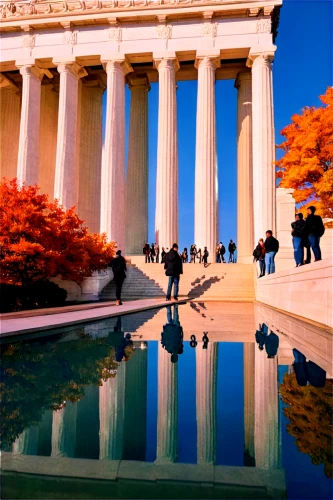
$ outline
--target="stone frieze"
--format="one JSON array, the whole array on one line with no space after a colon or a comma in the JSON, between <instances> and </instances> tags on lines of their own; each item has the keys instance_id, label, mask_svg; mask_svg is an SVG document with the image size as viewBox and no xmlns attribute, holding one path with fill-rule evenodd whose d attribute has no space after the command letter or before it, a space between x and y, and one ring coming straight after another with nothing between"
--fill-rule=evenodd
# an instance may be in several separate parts
<instances>
[{"instance_id":1,"label":"stone frieze","mask_svg":"<svg viewBox=\"0 0 333 500\"><path fill-rule=\"evenodd\" d=\"M83 13L81 12L91 13L94 11L107 11L120 9L143 8L147 7L154 8L160 6L165 8L167 6L172 7L176 5L180 5L197 4L201 5L205 3L223 3L223 0L63 0L14 0L8 1L0 0L0 17L3 19L10 19L24 17L45 17L67 13Z\"/></svg>"}]
</instances>

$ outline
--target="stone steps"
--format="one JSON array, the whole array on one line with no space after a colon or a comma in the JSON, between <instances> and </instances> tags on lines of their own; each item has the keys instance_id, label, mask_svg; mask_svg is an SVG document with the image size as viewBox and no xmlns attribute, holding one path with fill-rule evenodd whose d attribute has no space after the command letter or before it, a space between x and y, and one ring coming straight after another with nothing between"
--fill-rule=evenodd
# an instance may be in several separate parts
<instances>
[{"instance_id":1,"label":"stone steps","mask_svg":"<svg viewBox=\"0 0 333 500\"><path fill-rule=\"evenodd\" d=\"M201 264L185 264L183 270L184 274L180 277L180 284L179 297L189 297L193 299L237 301L254 301L254 281L255 271L253 265L237 264L215 264L209 264L206 268ZM165 296L167 284L167 278L162 264L151 263L145 264L143 256L128 257L128 266L127 277L122 288L122 300L130 300L153 297L161 297ZM115 300L115 284L111 281L102 291L100 296L101 300Z\"/></svg>"}]
</instances>

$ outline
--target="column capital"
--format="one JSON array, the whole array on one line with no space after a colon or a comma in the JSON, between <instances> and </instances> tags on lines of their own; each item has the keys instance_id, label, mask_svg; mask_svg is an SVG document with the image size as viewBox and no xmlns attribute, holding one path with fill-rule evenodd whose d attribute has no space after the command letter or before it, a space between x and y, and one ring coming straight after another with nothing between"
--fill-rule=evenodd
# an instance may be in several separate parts
<instances>
[{"instance_id":1,"label":"column capital","mask_svg":"<svg viewBox=\"0 0 333 500\"><path fill-rule=\"evenodd\" d=\"M275 52L277 48L275 45L267 46L268 47L260 46L251 48L248 57L246 64L246 66L251 68L253 65L257 65L259 63L269 64L273 61L275 53Z\"/></svg>"},{"instance_id":2,"label":"column capital","mask_svg":"<svg viewBox=\"0 0 333 500\"><path fill-rule=\"evenodd\" d=\"M238 73L236 78L234 86L235 88L239 89L240 87L243 82L252 82L252 75L251 71L247 70L248 71L242 71Z\"/></svg>"},{"instance_id":3,"label":"column capital","mask_svg":"<svg viewBox=\"0 0 333 500\"><path fill-rule=\"evenodd\" d=\"M144 88L148 91L151 89L147 75L135 75L134 73L128 77L128 85L130 90Z\"/></svg>"},{"instance_id":4,"label":"column capital","mask_svg":"<svg viewBox=\"0 0 333 500\"><path fill-rule=\"evenodd\" d=\"M220 49L212 49L208 50L198 50L196 53L196 57L194 66L198 69L202 64L206 65L213 66L215 70L216 69L221 66L220 65Z\"/></svg>"},{"instance_id":5,"label":"column capital","mask_svg":"<svg viewBox=\"0 0 333 500\"><path fill-rule=\"evenodd\" d=\"M19 67L20 73L23 76L27 76L32 75L34 76L41 81L45 72L43 68L39 65L39 61L35 60L36 59L28 58L30 59L26 59L16 60L15 64L18 69Z\"/></svg>"},{"instance_id":6,"label":"column capital","mask_svg":"<svg viewBox=\"0 0 333 500\"><path fill-rule=\"evenodd\" d=\"M178 71L180 67L176 52L172 51L169 52L153 53L153 57L154 65L158 71L161 69L168 67L173 67L174 71Z\"/></svg>"},{"instance_id":7,"label":"column capital","mask_svg":"<svg viewBox=\"0 0 333 500\"><path fill-rule=\"evenodd\" d=\"M57 65L57 69L60 74L63 73L71 73L73 74L79 79L83 77L88 75L88 74L84 67L77 63L75 57L66 57L64 58L55 58L52 60L53 64Z\"/></svg>"},{"instance_id":8,"label":"column capital","mask_svg":"<svg viewBox=\"0 0 333 500\"><path fill-rule=\"evenodd\" d=\"M125 76L126 74L133 72L133 69L126 56L127 55L116 53L118 54L105 54L101 55L100 59L103 66L106 72L107 73L115 69L121 70Z\"/></svg>"}]
</instances>

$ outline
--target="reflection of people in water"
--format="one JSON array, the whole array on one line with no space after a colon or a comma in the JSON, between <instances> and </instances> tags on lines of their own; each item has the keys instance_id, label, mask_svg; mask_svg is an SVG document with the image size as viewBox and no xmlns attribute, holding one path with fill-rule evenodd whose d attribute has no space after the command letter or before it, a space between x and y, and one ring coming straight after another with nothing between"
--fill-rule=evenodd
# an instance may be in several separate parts
<instances>
[{"instance_id":1,"label":"reflection of people in water","mask_svg":"<svg viewBox=\"0 0 333 500\"><path fill-rule=\"evenodd\" d=\"M180 326L178 310L178 306L176 303L173 307L173 319L172 314L171 306L167 306L167 319L168 323L163 326L163 331L161 334L161 344L171 356L171 363L177 363L178 359L178 355L183 353L183 330L181 326Z\"/></svg>"},{"instance_id":2,"label":"reflection of people in water","mask_svg":"<svg viewBox=\"0 0 333 500\"><path fill-rule=\"evenodd\" d=\"M257 330L255 334L256 341L258 344L259 350L263 350L265 345L266 354L268 358L274 358L277 353L279 345L279 337L273 332L269 333L267 325L262 324L260 330Z\"/></svg>"},{"instance_id":3,"label":"reflection of people in water","mask_svg":"<svg viewBox=\"0 0 333 500\"><path fill-rule=\"evenodd\" d=\"M123 336L120 341L120 342L115 348L115 354L116 360L119 364L124 358L126 358L125 348L133 343L134 342L130 340L131 338L131 334L127 333L124 338ZM116 325L114 327L114 332L120 332L123 330L122 329L121 316L117 317Z\"/></svg>"},{"instance_id":4,"label":"reflection of people in water","mask_svg":"<svg viewBox=\"0 0 333 500\"><path fill-rule=\"evenodd\" d=\"M296 377L297 382L299 386L306 386L308 383L314 387L320 388L325 386L326 376L326 371L313 362L311 361L306 361L306 357L302 353L296 349L293 349L294 361L293 366Z\"/></svg>"}]
</instances>

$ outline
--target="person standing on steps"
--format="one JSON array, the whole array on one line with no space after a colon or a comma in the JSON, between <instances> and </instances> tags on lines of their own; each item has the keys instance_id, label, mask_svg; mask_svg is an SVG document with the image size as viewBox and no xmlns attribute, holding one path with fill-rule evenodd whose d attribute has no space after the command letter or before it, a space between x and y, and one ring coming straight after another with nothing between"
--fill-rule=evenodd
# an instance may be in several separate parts
<instances>
[{"instance_id":1,"label":"person standing on steps","mask_svg":"<svg viewBox=\"0 0 333 500\"><path fill-rule=\"evenodd\" d=\"M295 215L295 221L291 223L292 231L291 233L293 238L292 239L294 251L294 256L296 267L303 265L304 257L304 253L303 246L304 236L305 222L303 219L303 213L299 213Z\"/></svg>"},{"instance_id":2,"label":"person standing on steps","mask_svg":"<svg viewBox=\"0 0 333 500\"><path fill-rule=\"evenodd\" d=\"M121 292L123 283L126 277L126 271L127 271L125 258L121 254L121 250L116 251L116 256L111 263L111 267L113 271L116 288L116 306L122 305L121 298Z\"/></svg>"},{"instance_id":3,"label":"person standing on steps","mask_svg":"<svg viewBox=\"0 0 333 500\"><path fill-rule=\"evenodd\" d=\"M203 258L202 258L204 265L204 267L206 267L208 260L209 253L206 246L204 247Z\"/></svg>"},{"instance_id":4,"label":"person standing on steps","mask_svg":"<svg viewBox=\"0 0 333 500\"><path fill-rule=\"evenodd\" d=\"M236 249L236 245L231 238L229 245L228 244L229 258L229 263L234 263L234 253Z\"/></svg>"},{"instance_id":5,"label":"person standing on steps","mask_svg":"<svg viewBox=\"0 0 333 500\"><path fill-rule=\"evenodd\" d=\"M156 263L159 263L159 247L157 243L155 243L155 247L156 259Z\"/></svg>"},{"instance_id":6,"label":"person standing on steps","mask_svg":"<svg viewBox=\"0 0 333 500\"><path fill-rule=\"evenodd\" d=\"M265 275L275 273L275 261L274 263L275 256L279 249L279 241L275 238L273 237L272 232L271 230L267 230L266 233L266 239L264 243L265 249Z\"/></svg>"},{"instance_id":7,"label":"person standing on steps","mask_svg":"<svg viewBox=\"0 0 333 500\"><path fill-rule=\"evenodd\" d=\"M156 254L155 249L154 243L153 242L150 249L151 261L153 263L154 263L155 255Z\"/></svg>"},{"instance_id":8,"label":"person standing on steps","mask_svg":"<svg viewBox=\"0 0 333 500\"><path fill-rule=\"evenodd\" d=\"M150 247L148 242L144 245L143 249L143 253L145 256L145 263L149 263L150 261Z\"/></svg>"},{"instance_id":9,"label":"person standing on steps","mask_svg":"<svg viewBox=\"0 0 333 500\"><path fill-rule=\"evenodd\" d=\"M315 262L321 260L322 260L320 245L320 238L324 235L325 229L322 219L319 215L315 215L316 208L313 206L308 206L307 211L308 215L305 222L305 227L304 231L307 237L312 249L315 258Z\"/></svg>"},{"instance_id":10,"label":"person standing on steps","mask_svg":"<svg viewBox=\"0 0 333 500\"><path fill-rule=\"evenodd\" d=\"M165 257L166 253L164 247L162 247L161 256L161 263L164 264L165 262Z\"/></svg>"},{"instance_id":11,"label":"person standing on steps","mask_svg":"<svg viewBox=\"0 0 333 500\"><path fill-rule=\"evenodd\" d=\"M221 241L220 244L220 261L221 263L225 263L225 261L224 256L226 251L225 247Z\"/></svg>"},{"instance_id":12,"label":"person standing on steps","mask_svg":"<svg viewBox=\"0 0 333 500\"><path fill-rule=\"evenodd\" d=\"M169 278L167 292L166 296L166 300L170 300L171 296L172 286L174 286L174 299L178 301L179 285L180 275L183 274L183 265L182 260L178 252L178 247L177 243L174 243L171 250L166 254L164 267L166 276Z\"/></svg>"},{"instance_id":13,"label":"person standing on steps","mask_svg":"<svg viewBox=\"0 0 333 500\"><path fill-rule=\"evenodd\" d=\"M200 247L197 251L196 255L199 260L199 264L201 264L202 258L201 248Z\"/></svg>"}]
</instances>

